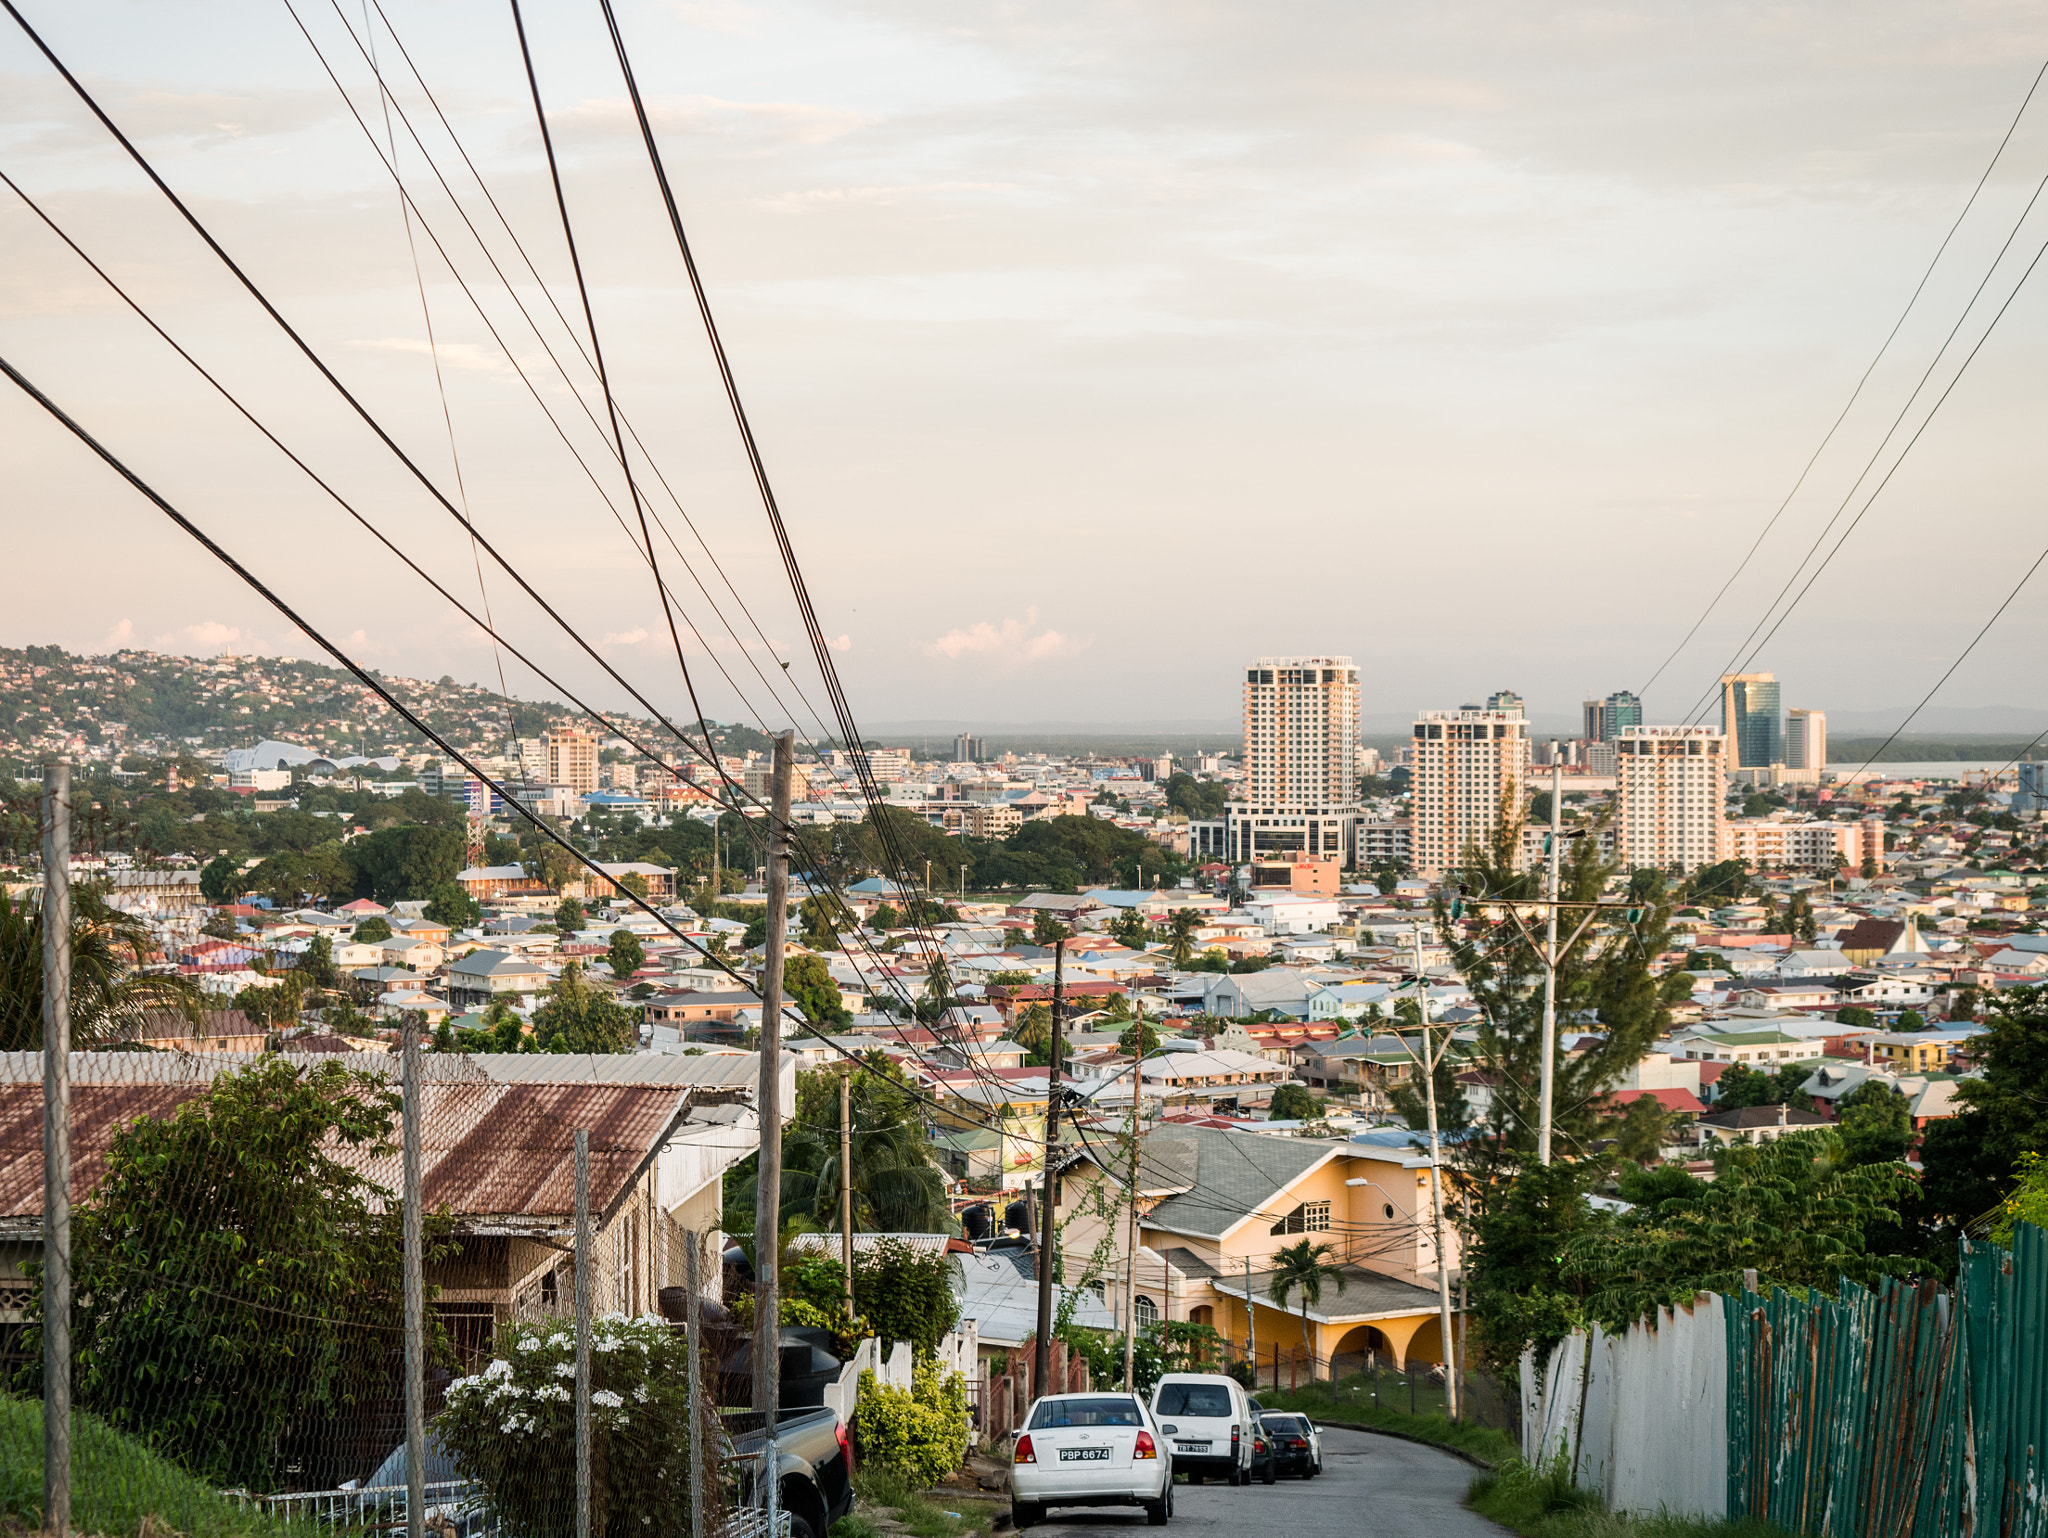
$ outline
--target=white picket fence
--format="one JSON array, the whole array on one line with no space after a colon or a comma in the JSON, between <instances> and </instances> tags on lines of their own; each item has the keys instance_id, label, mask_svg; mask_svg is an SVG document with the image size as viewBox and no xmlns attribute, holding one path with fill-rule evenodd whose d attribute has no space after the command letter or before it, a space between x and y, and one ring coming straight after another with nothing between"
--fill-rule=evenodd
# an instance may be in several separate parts
<instances>
[{"instance_id":1,"label":"white picket fence","mask_svg":"<svg viewBox=\"0 0 2048 1538\"><path fill-rule=\"evenodd\" d=\"M1599 1493L1610 1510L1721 1518L1727 1510L1727 1327L1724 1298L1704 1294L1693 1309L1668 1310L1615 1336L1600 1329L1572 1334L1539 1366L1532 1353L1524 1355L1521 1372L1523 1456L1542 1468L1562 1459L1577 1487Z\"/></svg>"}]
</instances>

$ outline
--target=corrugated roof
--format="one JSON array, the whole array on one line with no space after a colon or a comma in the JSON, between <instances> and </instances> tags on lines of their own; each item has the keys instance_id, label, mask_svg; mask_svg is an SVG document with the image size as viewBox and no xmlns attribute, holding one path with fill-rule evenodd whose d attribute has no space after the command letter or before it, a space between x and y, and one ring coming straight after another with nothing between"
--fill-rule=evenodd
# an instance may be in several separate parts
<instances>
[{"instance_id":1,"label":"corrugated roof","mask_svg":"<svg viewBox=\"0 0 2048 1538\"><path fill-rule=\"evenodd\" d=\"M1195 1164L1193 1187L1162 1201L1143 1220L1147 1226L1209 1238L1219 1238L1248 1215L1264 1207L1279 1191L1337 1150L1335 1145L1317 1140L1271 1137L1191 1127L1177 1130L1177 1138L1194 1144Z\"/></svg>"},{"instance_id":2,"label":"corrugated roof","mask_svg":"<svg viewBox=\"0 0 2048 1538\"><path fill-rule=\"evenodd\" d=\"M167 1117L205 1088L206 1079L195 1077L181 1084L73 1084L71 1095L72 1200L76 1202L93 1190L104 1173L105 1153L115 1131L138 1119ZM39 1083L0 1085L0 1218L40 1218L44 1208L43 1091ZM41 1056L15 1053L8 1057Z\"/></svg>"},{"instance_id":3,"label":"corrugated roof","mask_svg":"<svg viewBox=\"0 0 2048 1538\"><path fill-rule=\"evenodd\" d=\"M1345 1287L1340 1293L1335 1286L1326 1283L1320 1303L1306 1306L1308 1319L1323 1322L1438 1311L1441 1303L1435 1288L1425 1288L1348 1262L1340 1267ZM1248 1289L1241 1273L1227 1273L1209 1283L1215 1292L1234 1297L1249 1297L1270 1306L1273 1272L1252 1272ZM1291 1292L1289 1312L1299 1314L1303 1306L1299 1292Z\"/></svg>"}]
</instances>

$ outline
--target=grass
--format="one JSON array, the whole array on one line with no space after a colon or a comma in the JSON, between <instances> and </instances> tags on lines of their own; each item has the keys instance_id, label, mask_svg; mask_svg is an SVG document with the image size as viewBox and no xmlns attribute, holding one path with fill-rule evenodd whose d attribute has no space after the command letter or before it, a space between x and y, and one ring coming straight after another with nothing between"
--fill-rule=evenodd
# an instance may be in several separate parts
<instances>
[{"instance_id":1,"label":"grass","mask_svg":"<svg viewBox=\"0 0 2048 1538\"><path fill-rule=\"evenodd\" d=\"M1527 1538L1786 1538L1782 1531L1763 1522L1606 1512L1596 1494L1574 1488L1563 1469L1536 1470L1517 1460L1476 1480L1466 1500L1472 1510Z\"/></svg>"},{"instance_id":2,"label":"grass","mask_svg":"<svg viewBox=\"0 0 2048 1538\"><path fill-rule=\"evenodd\" d=\"M73 1412L73 1528L84 1533L136 1534L148 1519L156 1530L170 1529L189 1538L283 1538L284 1525L255 1512L240 1509L209 1486L84 1412ZM43 1493L41 1401L0 1396L0 1513L40 1527Z\"/></svg>"},{"instance_id":3,"label":"grass","mask_svg":"<svg viewBox=\"0 0 2048 1538\"><path fill-rule=\"evenodd\" d=\"M967 1492L945 1494L940 1504L894 1471L872 1466L858 1471L854 1481L859 1503L854 1513L834 1524L828 1538L879 1538L881 1529L862 1507L878 1512L890 1509L915 1538L963 1538L970 1534L987 1534L997 1514L1008 1514L1008 1502L975 1497Z\"/></svg>"},{"instance_id":4,"label":"grass","mask_svg":"<svg viewBox=\"0 0 2048 1538\"><path fill-rule=\"evenodd\" d=\"M1518 1443L1505 1429L1452 1420L1442 1413L1443 1389L1417 1385L1417 1413L1408 1413L1406 1384L1390 1377L1384 1385L1387 1391L1376 1399L1369 1390L1353 1393L1344 1385L1319 1384L1298 1390L1259 1389L1257 1396L1264 1408L1308 1414L1320 1424L1348 1426L1392 1434L1458 1452L1492 1468L1506 1465L1518 1455Z\"/></svg>"}]
</instances>

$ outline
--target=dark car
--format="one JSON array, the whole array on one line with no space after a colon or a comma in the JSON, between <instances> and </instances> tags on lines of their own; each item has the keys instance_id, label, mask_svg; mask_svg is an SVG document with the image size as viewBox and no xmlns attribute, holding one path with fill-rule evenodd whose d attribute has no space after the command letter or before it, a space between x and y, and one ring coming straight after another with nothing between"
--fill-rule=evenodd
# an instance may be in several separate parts
<instances>
[{"instance_id":1,"label":"dark car","mask_svg":"<svg viewBox=\"0 0 2048 1538\"><path fill-rule=\"evenodd\" d=\"M1273 1467L1279 1472L1295 1474L1303 1478L1312 1478L1321 1472L1320 1439L1313 1422L1303 1415L1284 1412L1269 1412L1261 1416L1261 1431L1271 1450Z\"/></svg>"}]
</instances>

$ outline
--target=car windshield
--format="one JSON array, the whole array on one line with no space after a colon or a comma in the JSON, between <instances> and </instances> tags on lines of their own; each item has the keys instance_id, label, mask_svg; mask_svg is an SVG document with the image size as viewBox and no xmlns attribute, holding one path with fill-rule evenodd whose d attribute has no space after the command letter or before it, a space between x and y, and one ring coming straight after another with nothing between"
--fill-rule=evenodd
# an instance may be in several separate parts
<instances>
[{"instance_id":1,"label":"car windshield","mask_svg":"<svg viewBox=\"0 0 2048 1538\"><path fill-rule=\"evenodd\" d=\"M1266 1430L1280 1433L1299 1434L1306 1429L1298 1416L1281 1414L1270 1414L1263 1417L1262 1424Z\"/></svg>"},{"instance_id":2,"label":"car windshield","mask_svg":"<svg viewBox=\"0 0 2048 1538\"><path fill-rule=\"evenodd\" d=\"M1200 1383L1169 1383L1160 1387L1154 1413L1162 1416L1229 1417L1233 1414L1228 1390L1221 1385Z\"/></svg>"},{"instance_id":3,"label":"car windshield","mask_svg":"<svg viewBox=\"0 0 2048 1538\"><path fill-rule=\"evenodd\" d=\"M1143 1424L1139 1404L1129 1397L1047 1399L1038 1405L1028 1429L1054 1429L1080 1427L1135 1427Z\"/></svg>"}]
</instances>

